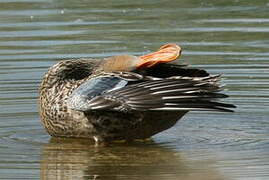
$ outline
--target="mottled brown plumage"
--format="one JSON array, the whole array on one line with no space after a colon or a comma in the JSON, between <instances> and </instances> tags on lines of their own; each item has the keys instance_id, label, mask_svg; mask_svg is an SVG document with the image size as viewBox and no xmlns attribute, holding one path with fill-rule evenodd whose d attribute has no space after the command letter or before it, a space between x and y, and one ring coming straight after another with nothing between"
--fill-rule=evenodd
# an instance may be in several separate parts
<instances>
[{"instance_id":1,"label":"mottled brown plumage","mask_svg":"<svg viewBox=\"0 0 269 180\"><path fill-rule=\"evenodd\" d=\"M218 84L219 76L215 76L209 75L206 71L197 69L190 69L183 66L170 64L158 64L176 59L180 54L181 50L178 46L171 44L162 47L158 52L139 57L125 55L113 57L101 60L91 59L75 59L62 61L51 67L45 75L40 86L40 114L42 122L45 128L51 136L60 137L73 137L94 139L96 141L130 140L137 139L144 139L171 127L186 113L190 110L207 110L228 111L233 105L216 102L216 98L223 98L227 96L218 92L222 89Z\"/></svg>"}]
</instances>

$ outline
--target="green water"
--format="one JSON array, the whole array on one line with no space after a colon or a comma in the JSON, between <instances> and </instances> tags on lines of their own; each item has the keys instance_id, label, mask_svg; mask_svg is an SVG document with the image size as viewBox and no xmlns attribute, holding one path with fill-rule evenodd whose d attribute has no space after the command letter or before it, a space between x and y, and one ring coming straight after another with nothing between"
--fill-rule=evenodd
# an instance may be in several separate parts
<instances>
[{"instance_id":1,"label":"green water","mask_svg":"<svg viewBox=\"0 0 269 180\"><path fill-rule=\"evenodd\" d=\"M214 1L206 0L152 1L139 0L133 1L120 0L116 1L56 0L0 0L0 179L130 179L158 179L162 180L179 179L244 179L269 179L269 173L269 12L268 14L269 2L265 0L225 0ZM153 137L152 141L132 144L118 144L105 147L95 147L84 141L64 140L54 140L49 137L41 125L37 110L38 86L43 75L51 65L62 59L84 57L100 58L125 53L136 55L144 54L157 49L162 45L170 42L177 43L183 47L182 63L188 63L195 67L203 68L212 73L223 73L226 94L232 96L225 101L238 105L235 113L193 112L189 113L174 127Z\"/></svg>"}]
</instances>

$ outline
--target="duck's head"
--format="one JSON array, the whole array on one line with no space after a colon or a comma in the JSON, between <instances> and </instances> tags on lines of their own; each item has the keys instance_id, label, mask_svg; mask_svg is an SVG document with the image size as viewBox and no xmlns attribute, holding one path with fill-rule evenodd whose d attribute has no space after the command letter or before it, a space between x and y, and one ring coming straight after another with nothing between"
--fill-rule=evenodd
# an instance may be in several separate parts
<instances>
[{"instance_id":1,"label":"duck's head","mask_svg":"<svg viewBox=\"0 0 269 180\"><path fill-rule=\"evenodd\" d=\"M110 72L117 71L132 71L141 69L148 68L161 63L165 63L176 60L181 54L181 47L175 44L167 44L163 46L158 50L158 51L138 57L138 56L127 55L123 55L115 56L107 58L103 61L101 61L101 64L97 67L96 71Z\"/></svg>"}]
</instances>

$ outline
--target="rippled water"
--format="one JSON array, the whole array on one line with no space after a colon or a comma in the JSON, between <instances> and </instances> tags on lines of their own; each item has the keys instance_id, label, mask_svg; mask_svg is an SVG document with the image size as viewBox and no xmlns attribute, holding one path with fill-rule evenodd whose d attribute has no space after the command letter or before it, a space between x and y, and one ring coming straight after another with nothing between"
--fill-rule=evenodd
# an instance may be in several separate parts
<instances>
[{"instance_id":1,"label":"rippled water","mask_svg":"<svg viewBox=\"0 0 269 180\"><path fill-rule=\"evenodd\" d=\"M269 179L269 38L269 3L265 0L255 1L249 0L191 1L145 1L139 0L130 2L122 0L115 1L55 0L0 0L0 179L181 179ZM194 112L189 113L173 128L155 136L152 141L126 145L122 144L96 148L84 141L67 140L63 141L51 139L42 128L37 111L37 90L42 76L49 66L61 59L84 57L103 57L125 53L137 55L147 53L168 42L176 42L183 47L182 61L207 70L213 73L223 73L227 92L231 97L226 101L234 103L238 106L235 113Z\"/></svg>"}]
</instances>

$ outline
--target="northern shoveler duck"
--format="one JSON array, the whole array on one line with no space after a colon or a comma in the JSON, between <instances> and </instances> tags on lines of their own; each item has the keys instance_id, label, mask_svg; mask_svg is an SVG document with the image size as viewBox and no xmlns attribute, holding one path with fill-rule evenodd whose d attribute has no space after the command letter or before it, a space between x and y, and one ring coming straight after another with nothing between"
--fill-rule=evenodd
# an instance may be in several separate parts
<instances>
[{"instance_id":1,"label":"northern shoveler duck","mask_svg":"<svg viewBox=\"0 0 269 180\"><path fill-rule=\"evenodd\" d=\"M43 124L50 135L56 137L66 137L89 138L95 140L95 142L104 142L118 140L124 140L145 139L150 137L155 134L172 127L181 117L191 110L198 111L210 110L217 111L229 112L236 106L217 101L220 98L225 98L228 96L219 92L223 89L219 84L220 75L211 75L204 70L187 67L183 65L176 65L167 62L175 60L181 55L181 48L175 44L168 44L163 46L156 52L139 57L130 55L123 55L115 56L103 59L74 59L61 61L49 68L48 72L45 74L40 87L40 113Z\"/></svg>"}]
</instances>

